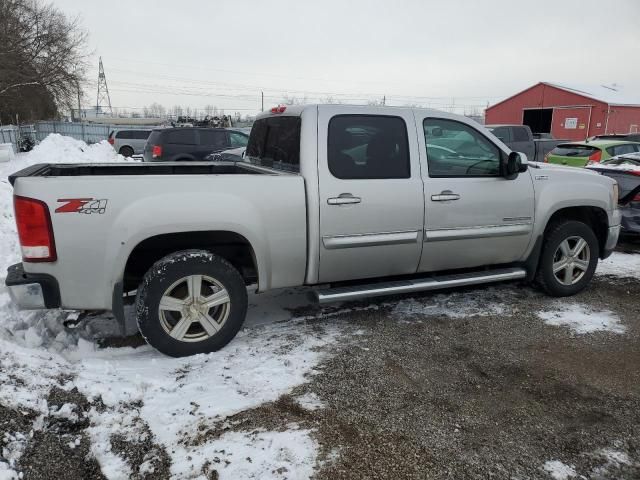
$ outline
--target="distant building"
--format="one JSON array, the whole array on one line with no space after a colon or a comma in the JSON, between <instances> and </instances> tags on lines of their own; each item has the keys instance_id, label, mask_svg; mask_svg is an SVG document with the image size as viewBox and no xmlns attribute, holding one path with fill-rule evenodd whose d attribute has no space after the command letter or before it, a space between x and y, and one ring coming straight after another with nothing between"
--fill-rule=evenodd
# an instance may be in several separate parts
<instances>
[{"instance_id":1,"label":"distant building","mask_svg":"<svg viewBox=\"0 0 640 480\"><path fill-rule=\"evenodd\" d=\"M541 82L529 88L487 108L485 115L485 124L521 124L528 125L534 133L550 133L556 138L579 140L599 134L634 133L640 131L640 94L635 96L626 93L616 86L593 86L570 85L546 82Z\"/></svg>"}]
</instances>

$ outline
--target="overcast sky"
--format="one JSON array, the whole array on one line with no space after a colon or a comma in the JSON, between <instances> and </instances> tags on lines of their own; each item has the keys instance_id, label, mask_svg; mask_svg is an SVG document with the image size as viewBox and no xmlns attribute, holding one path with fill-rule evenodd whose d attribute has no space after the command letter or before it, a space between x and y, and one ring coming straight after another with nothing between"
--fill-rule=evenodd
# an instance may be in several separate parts
<instances>
[{"instance_id":1,"label":"overcast sky","mask_svg":"<svg viewBox=\"0 0 640 480\"><path fill-rule=\"evenodd\" d=\"M316 102L331 97L358 104L386 95L387 104L413 104L447 109L454 102L458 112L480 109L540 81L574 83L617 84L638 94L640 87L640 0L536 0L532 1L496 0L385 0L315 0L234 0L54 0L54 4L69 16L79 15L89 33L90 49L93 53L85 104L95 104L98 56L102 56L113 106L135 109L156 101L168 107L177 104L201 109L209 103L230 112L254 113L260 109L260 90L265 92L265 108L279 103L285 94Z\"/></svg>"}]
</instances>

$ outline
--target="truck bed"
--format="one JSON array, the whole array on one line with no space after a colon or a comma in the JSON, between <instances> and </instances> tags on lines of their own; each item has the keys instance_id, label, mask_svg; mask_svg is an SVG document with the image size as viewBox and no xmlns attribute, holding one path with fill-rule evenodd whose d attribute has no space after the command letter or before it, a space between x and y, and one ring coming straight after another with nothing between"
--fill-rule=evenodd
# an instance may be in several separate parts
<instances>
[{"instance_id":1,"label":"truck bed","mask_svg":"<svg viewBox=\"0 0 640 480\"><path fill-rule=\"evenodd\" d=\"M9 176L10 184L14 185L16 179L22 177L58 177L81 176L120 176L143 175L221 175L244 174L283 174L283 172L253 165L247 163L229 162L183 162L161 163L144 163L132 162L130 163L95 164L37 164L19 171Z\"/></svg>"}]
</instances>

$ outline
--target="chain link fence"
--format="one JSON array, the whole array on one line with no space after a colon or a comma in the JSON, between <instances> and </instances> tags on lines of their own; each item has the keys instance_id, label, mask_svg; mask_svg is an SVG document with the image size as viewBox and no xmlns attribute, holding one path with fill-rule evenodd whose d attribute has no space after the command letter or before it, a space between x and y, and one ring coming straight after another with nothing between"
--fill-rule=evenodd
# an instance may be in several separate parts
<instances>
[{"instance_id":1,"label":"chain link fence","mask_svg":"<svg viewBox=\"0 0 640 480\"><path fill-rule=\"evenodd\" d=\"M18 144L21 138L29 138L37 144L52 133L56 133L83 141L89 144L96 143L107 139L110 132L115 129L141 129L148 130L155 127L151 126L135 125L121 125L99 124L72 122L40 121L34 124L17 126L10 125L0 127L0 143L12 143L15 152L19 151Z\"/></svg>"}]
</instances>

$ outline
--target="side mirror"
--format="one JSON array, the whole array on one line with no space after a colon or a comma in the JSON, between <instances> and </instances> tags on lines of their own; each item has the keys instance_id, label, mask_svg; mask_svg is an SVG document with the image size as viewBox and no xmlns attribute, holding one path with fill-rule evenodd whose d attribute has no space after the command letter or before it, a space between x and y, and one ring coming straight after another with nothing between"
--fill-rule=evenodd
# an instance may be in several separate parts
<instances>
[{"instance_id":1,"label":"side mirror","mask_svg":"<svg viewBox=\"0 0 640 480\"><path fill-rule=\"evenodd\" d=\"M523 163L523 158L524 154L521 154L517 152L511 152L503 164L503 168L502 172L505 179L512 180L517 178L518 174L523 172L527 170L528 164L525 156Z\"/></svg>"}]
</instances>

